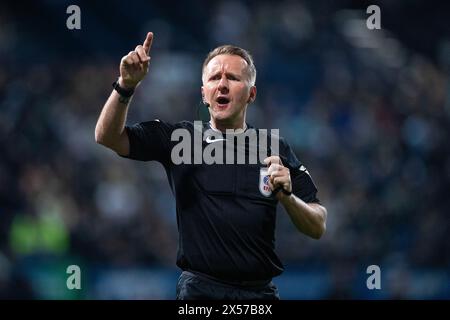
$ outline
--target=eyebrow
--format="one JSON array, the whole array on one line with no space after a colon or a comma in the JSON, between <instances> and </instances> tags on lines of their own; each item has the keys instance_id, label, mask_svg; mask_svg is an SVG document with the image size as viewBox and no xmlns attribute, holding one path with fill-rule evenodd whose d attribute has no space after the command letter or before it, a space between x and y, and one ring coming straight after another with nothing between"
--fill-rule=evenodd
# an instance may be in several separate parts
<instances>
[{"instance_id":1,"label":"eyebrow","mask_svg":"<svg viewBox=\"0 0 450 320\"><path fill-rule=\"evenodd\" d=\"M242 76L232 72L228 72L224 73L228 76L230 75L235 77L237 78L241 78ZM208 79L217 75L221 73L221 71L219 71L212 73L208 78Z\"/></svg>"}]
</instances>

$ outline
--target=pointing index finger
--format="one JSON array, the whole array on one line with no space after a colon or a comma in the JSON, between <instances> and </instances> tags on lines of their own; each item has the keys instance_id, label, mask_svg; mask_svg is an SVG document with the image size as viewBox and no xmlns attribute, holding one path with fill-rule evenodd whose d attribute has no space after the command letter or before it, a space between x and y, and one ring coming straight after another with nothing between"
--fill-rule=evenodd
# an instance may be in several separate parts
<instances>
[{"instance_id":1,"label":"pointing index finger","mask_svg":"<svg viewBox=\"0 0 450 320\"><path fill-rule=\"evenodd\" d=\"M153 38L153 34L152 32L148 32L145 40L143 44L143 47L147 55L149 54L150 49L152 45Z\"/></svg>"}]
</instances>

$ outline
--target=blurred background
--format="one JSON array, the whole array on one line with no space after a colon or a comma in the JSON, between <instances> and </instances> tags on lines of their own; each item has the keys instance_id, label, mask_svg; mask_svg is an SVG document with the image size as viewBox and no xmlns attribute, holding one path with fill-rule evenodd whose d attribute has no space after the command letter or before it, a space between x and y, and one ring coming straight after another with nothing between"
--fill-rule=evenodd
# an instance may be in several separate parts
<instances>
[{"instance_id":1,"label":"blurred background","mask_svg":"<svg viewBox=\"0 0 450 320\"><path fill-rule=\"evenodd\" d=\"M144 40L147 30L155 33L149 74L137 91L128 116L128 124L157 118L172 122L198 119L197 106L200 99L201 65L207 53L216 46L229 43L241 46L253 53L257 70L258 97L248 110L248 123L263 128L278 128L311 173L319 189L319 197L328 210L328 230L318 242L298 233L279 205L276 248L287 271L275 279L283 299L450 299L450 143L450 42L449 5L442 1L247 1L117 1L18 1L3 2L0 14L0 299L173 299L179 270L175 267L177 235L174 201L162 165L126 160L94 142L95 122L118 74L119 60ZM368 30L366 8L372 3L381 7L381 30ZM73 3L81 8L81 30L68 30L66 8ZM67 290L67 266L78 265L81 269L81 290ZM366 268L377 264L381 270L381 290L368 290Z\"/></svg>"}]
</instances>

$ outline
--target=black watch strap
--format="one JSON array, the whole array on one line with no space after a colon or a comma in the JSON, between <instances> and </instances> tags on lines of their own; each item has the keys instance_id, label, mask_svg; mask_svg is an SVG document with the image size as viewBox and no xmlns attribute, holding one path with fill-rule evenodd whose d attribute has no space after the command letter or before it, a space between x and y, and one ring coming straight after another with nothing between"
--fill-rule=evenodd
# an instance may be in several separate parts
<instances>
[{"instance_id":1,"label":"black watch strap","mask_svg":"<svg viewBox=\"0 0 450 320\"><path fill-rule=\"evenodd\" d=\"M126 89L120 86L118 80L118 78L112 85L115 91L116 90L122 97L129 98L134 94L134 89Z\"/></svg>"}]
</instances>

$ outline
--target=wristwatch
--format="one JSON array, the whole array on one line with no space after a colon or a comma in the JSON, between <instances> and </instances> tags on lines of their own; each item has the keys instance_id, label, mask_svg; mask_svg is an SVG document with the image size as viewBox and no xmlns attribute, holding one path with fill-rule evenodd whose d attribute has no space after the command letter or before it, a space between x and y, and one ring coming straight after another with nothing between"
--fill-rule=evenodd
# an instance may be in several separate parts
<instances>
[{"instance_id":1,"label":"wristwatch","mask_svg":"<svg viewBox=\"0 0 450 320\"><path fill-rule=\"evenodd\" d=\"M112 85L115 91L116 90L122 97L129 98L134 94L134 89L128 89L124 88L119 85L119 79L117 79Z\"/></svg>"}]
</instances>

